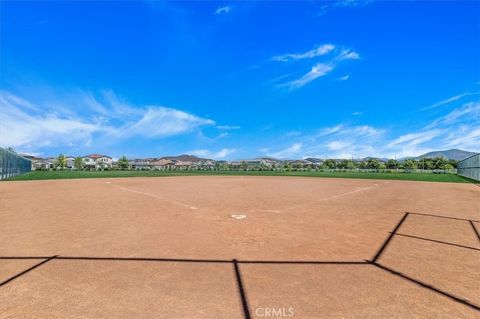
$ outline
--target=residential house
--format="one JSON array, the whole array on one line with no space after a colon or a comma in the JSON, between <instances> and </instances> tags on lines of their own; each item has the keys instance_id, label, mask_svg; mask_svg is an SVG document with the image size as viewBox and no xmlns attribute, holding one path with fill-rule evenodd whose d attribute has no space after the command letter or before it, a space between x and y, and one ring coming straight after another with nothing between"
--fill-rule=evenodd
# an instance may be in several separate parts
<instances>
[{"instance_id":1,"label":"residential house","mask_svg":"<svg viewBox=\"0 0 480 319\"><path fill-rule=\"evenodd\" d=\"M165 170L170 169L174 167L175 163L173 160L165 159L157 159L159 160L154 160L150 163L153 169L161 170Z\"/></svg>"},{"instance_id":2,"label":"residential house","mask_svg":"<svg viewBox=\"0 0 480 319\"><path fill-rule=\"evenodd\" d=\"M257 169L271 167L272 165L270 162L264 159L248 159L246 160L237 161L231 162L229 163L230 167L234 169Z\"/></svg>"},{"instance_id":3,"label":"residential house","mask_svg":"<svg viewBox=\"0 0 480 319\"><path fill-rule=\"evenodd\" d=\"M178 170L185 170L189 169L192 164L191 162L177 161L176 161L174 165L175 169Z\"/></svg>"},{"instance_id":4,"label":"residential house","mask_svg":"<svg viewBox=\"0 0 480 319\"><path fill-rule=\"evenodd\" d=\"M75 163L75 158L71 156L67 156L66 159L66 167L70 169L71 169L75 168L74 161Z\"/></svg>"},{"instance_id":5,"label":"residential house","mask_svg":"<svg viewBox=\"0 0 480 319\"><path fill-rule=\"evenodd\" d=\"M149 159L133 159L135 160L130 160L128 161L130 169L131 168L137 170L146 170L151 169L152 165L151 164L151 160Z\"/></svg>"},{"instance_id":6,"label":"residential house","mask_svg":"<svg viewBox=\"0 0 480 319\"><path fill-rule=\"evenodd\" d=\"M112 158L108 156L99 154L91 154L83 157L85 168L92 168L96 169L101 168L111 168L112 166Z\"/></svg>"},{"instance_id":7,"label":"residential house","mask_svg":"<svg viewBox=\"0 0 480 319\"><path fill-rule=\"evenodd\" d=\"M32 160L32 170L48 170L54 168L55 160L55 158L44 158L46 159L40 158L36 158L38 159Z\"/></svg>"}]
</instances>

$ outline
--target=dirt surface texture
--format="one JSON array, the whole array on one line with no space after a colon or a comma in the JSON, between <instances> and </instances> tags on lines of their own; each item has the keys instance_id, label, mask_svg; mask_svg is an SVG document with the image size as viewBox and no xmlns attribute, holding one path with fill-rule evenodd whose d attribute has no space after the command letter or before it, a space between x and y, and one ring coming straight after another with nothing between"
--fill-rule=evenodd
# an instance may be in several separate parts
<instances>
[{"instance_id":1,"label":"dirt surface texture","mask_svg":"<svg viewBox=\"0 0 480 319\"><path fill-rule=\"evenodd\" d=\"M480 186L469 184L290 177L230 176L187 176L179 177L94 179L0 182L0 318L413 318L480 318Z\"/></svg>"}]
</instances>

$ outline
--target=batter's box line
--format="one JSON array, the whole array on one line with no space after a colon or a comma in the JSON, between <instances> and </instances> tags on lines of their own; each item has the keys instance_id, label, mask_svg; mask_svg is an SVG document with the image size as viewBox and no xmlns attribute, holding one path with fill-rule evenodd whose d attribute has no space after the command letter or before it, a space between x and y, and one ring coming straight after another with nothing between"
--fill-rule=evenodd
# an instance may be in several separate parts
<instances>
[{"instance_id":1,"label":"batter's box line","mask_svg":"<svg viewBox=\"0 0 480 319\"><path fill-rule=\"evenodd\" d=\"M477 305L465 299L452 294L435 287L435 286L426 283L406 275L393 269L376 262L368 262L372 265L389 273L416 284L422 287L444 296L454 301L462 304L478 311L480 311L480 306Z\"/></svg>"},{"instance_id":2,"label":"batter's box line","mask_svg":"<svg viewBox=\"0 0 480 319\"><path fill-rule=\"evenodd\" d=\"M422 213L414 212L409 212L409 214L424 216L431 217L441 218L448 219L465 221L472 222L480 222L479 220L476 220L463 218L448 216L439 215L433 214Z\"/></svg>"},{"instance_id":3,"label":"batter's box line","mask_svg":"<svg viewBox=\"0 0 480 319\"><path fill-rule=\"evenodd\" d=\"M49 256L51 257L46 257L46 259L42 258L43 259L45 259L39 263L38 263L15 275L7 279L2 282L0 282L0 287L1 287L16 279L21 276L22 276L31 271L54 259L58 257L59 256ZM34 259L32 258L26 257L28 258L19 258L22 259ZM6 258L9 259L14 259L12 258ZM39 258L34 258L37 259Z\"/></svg>"},{"instance_id":4,"label":"batter's box line","mask_svg":"<svg viewBox=\"0 0 480 319\"><path fill-rule=\"evenodd\" d=\"M446 245L452 246L460 248L468 249L478 251L480 251L480 249L473 247L457 244L443 241L435 240L433 239L420 237L406 234L398 233L396 233L397 236L401 236L403 237L415 239L432 242L441 244Z\"/></svg>"},{"instance_id":5,"label":"batter's box line","mask_svg":"<svg viewBox=\"0 0 480 319\"><path fill-rule=\"evenodd\" d=\"M428 284L397 271L381 264L377 262L395 235L406 236L397 232L410 214L422 215L445 218L455 219L460 220L469 221L478 235L477 231L473 224L471 220L464 219L444 216L431 215L425 214L406 212L387 238L377 252L372 260L365 260L370 264L376 267L399 277L414 283L422 287L430 290L444 296L449 298L454 301L465 305L480 312L480 306L477 305L467 300L447 292ZM420 237L417 238L421 239Z\"/></svg>"},{"instance_id":6,"label":"batter's box line","mask_svg":"<svg viewBox=\"0 0 480 319\"><path fill-rule=\"evenodd\" d=\"M469 222L471 226L472 227L474 232L476 235L479 242L480 242L480 236L479 232L474 224L472 220L469 221Z\"/></svg>"}]
</instances>

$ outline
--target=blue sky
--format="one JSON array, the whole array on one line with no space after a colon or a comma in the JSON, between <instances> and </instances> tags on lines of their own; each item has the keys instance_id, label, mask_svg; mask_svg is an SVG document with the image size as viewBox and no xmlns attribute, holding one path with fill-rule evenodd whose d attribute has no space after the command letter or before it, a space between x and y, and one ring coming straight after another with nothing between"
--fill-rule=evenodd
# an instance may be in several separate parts
<instances>
[{"instance_id":1,"label":"blue sky","mask_svg":"<svg viewBox=\"0 0 480 319\"><path fill-rule=\"evenodd\" d=\"M413 2L351 1L262 2L158 2L148 1L126 2L1 2L0 57L0 145L14 147L17 151L41 155L104 153L114 156L145 157L188 153L218 159L236 159L266 156L282 158L383 156L388 157L415 156L431 150L457 148L480 152L480 2Z\"/></svg>"}]
</instances>

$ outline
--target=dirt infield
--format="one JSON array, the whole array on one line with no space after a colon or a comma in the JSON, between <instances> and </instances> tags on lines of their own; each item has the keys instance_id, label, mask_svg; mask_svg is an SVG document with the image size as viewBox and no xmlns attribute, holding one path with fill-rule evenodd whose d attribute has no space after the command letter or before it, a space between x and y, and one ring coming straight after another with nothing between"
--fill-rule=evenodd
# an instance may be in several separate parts
<instances>
[{"instance_id":1,"label":"dirt infield","mask_svg":"<svg viewBox=\"0 0 480 319\"><path fill-rule=\"evenodd\" d=\"M283 177L211 176L183 177L32 181L0 183L0 318L283 318L287 317L304 318L395 318L418 317L445 318L478 318L480 314L480 188L473 184Z\"/></svg>"}]
</instances>

